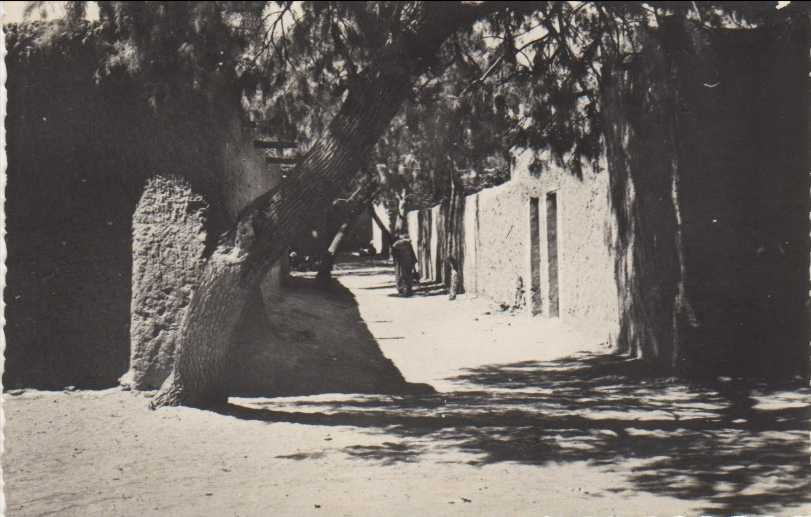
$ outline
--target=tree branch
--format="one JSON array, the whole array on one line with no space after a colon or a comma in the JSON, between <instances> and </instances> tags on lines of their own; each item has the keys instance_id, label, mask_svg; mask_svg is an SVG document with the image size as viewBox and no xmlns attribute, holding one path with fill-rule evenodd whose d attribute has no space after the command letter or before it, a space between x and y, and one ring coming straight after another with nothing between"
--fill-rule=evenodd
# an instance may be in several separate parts
<instances>
[{"instance_id":1,"label":"tree branch","mask_svg":"<svg viewBox=\"0 0 811 517\"><path fill-rule=\"evenodd\" d=\"M498 65L503 62L506 53L502 53L481 76L466 86L460 93L458 97L462 97L473 88L483 83L495 70ZM541 43L549 37L549 32L543 36L529 42L514 50L517 53L522 52L527 48L532 45Z\"/></svg>"}]
</instances>

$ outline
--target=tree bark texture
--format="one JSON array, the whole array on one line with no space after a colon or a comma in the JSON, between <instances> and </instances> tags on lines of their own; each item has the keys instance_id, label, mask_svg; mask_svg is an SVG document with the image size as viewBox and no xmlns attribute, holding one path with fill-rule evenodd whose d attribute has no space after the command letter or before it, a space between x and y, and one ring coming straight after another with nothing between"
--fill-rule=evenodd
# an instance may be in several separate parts
<instances>
[{"instance_id":1,"label":"tree bark texture","mask_svg":"<svg viewBox=\"0 0 811 517\"><path fill-rule=\"evenodd\" d=\"M419 261L419 268L422 280L427 281L434 279L434 269L431 258L431 249L430 244L433 227L432 216L432 212L431 208L423 209L418 212L419 234L417 239L418 245L417 253Z\"/></svg>"},{"instance_id":2,"label":"tree bark texture","mask_svg":"<svg viewBox=\"0 0 811 517\"><path fill-rule=\"evenodd\" d=\"M227 394L222 386L223 368L231 351L235 327L248 302L249 294L295 236L312 227L314 208L328 205L361 171L368 154L411 91L412 82L431 64L444 40L457 29L471 24L479 17L509 4L440 3L423 3L417 23L379 51L352 85L341 109L290 177L276 188L259 197L242 211L234 228L225 235L206 263L200 285L193 295L180 332L173 373L152 401L151 408L169 405L210 406L227 402Z\"/></svg>"},{"instance_id":3,"label":"tree bark texture","mask_svg":"<svg viewBox=\"0 0 811 517\"><path fill-rule=\"evenodd\" d=\"M437 226L439 230L435 269L436 275L436 281L443 283L446 287L450 287L450 273L448 259L453 257L458 267L460 292L464 292L464 281L462 275L464 263L464 207L465 199L464 190L460 180L455 175L452 169L448 170L448 188L440 205L438 222Z\"/></svg>"},{"instance_id":4,"label":"tree bark texture","mask_svg":"<svg viewBox=\"0 0 811 517\"><path fill-rule=\"evenodd\" d=\"M379 190L370 182L364 182L353 195L333 208L333 217L341 221L328 246L322 255L317 278L322 283L327 283L330 279L336 256L344 239L352 225L362 212L369 207L371 201Z\"/></svg>"}]
</instances>

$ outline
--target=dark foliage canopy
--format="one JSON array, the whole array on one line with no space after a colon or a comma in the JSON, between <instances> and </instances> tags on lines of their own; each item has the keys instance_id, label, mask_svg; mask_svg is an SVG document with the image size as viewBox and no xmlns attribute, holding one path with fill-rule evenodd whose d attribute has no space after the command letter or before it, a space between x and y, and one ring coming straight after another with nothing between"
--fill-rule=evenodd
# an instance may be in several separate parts
<instances>
[{"instance_id":1,"label":"dark foliage canopy","mask_svg":"<svg viewBox=\"0 0 811 517\"><path fill-rule=\"evenodd\" d=\"M776 2L584 2L509 3L446 41L368 160L370 170L378 170L389 188L382 190L390 205L406 191L412 207L433 203L447 194L449 181L461 181L469 191L501 183L509 177L510 150L516 146L537 151L536 166L545 158L568 163L574 171L599 157L602 149L602 91L611 74L628 67L640 49L640 35L657 27L665 17L684 17L703 27L750 27L803 10L795 3L779 11ZM156 109L193 89L213 97L229 95L241 101L249 117L280 139L297 141L306 150L324 130L364 68L385 45L418 21L420 2L144 2L97 2L98 22L85 22L89 2L66 2L65 17L55 24L33 24L29 37L17 38L34 49L58 46L59 35L78 30L91 31L105 47L106 58L99 64L98 79L117 72L142 75L147 86L149 103ZM28 13L35 13L44 2L29 2Z\"/></svg>"}]
</instances>

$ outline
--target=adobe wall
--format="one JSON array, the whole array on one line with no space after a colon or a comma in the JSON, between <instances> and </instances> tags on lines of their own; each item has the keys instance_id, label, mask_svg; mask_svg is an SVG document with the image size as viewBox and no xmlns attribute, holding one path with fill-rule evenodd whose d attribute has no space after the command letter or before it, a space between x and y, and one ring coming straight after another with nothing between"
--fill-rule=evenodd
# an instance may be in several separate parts
<instances>
[{"instance_id":1,"label":"adobe wall","mask_svg":"<svg viewBox=\"0 0 811 517\"><path fill-rule=\"evenodd\" d=\"M372 237L371 241L377 252L381 254L384 249L384 239L382 231L377 224L373 222L371 230L372 230ZM387 210L385 208L382 204L373 204L372 209L383 224L387 224L388 218Z\"/></svg>"},{"instance_id":2,"label":"adobe wall","mask_svg":"<svg viewBox=\"0 0 811 517\"><path fill-rule=\"evenodd\" d=\"M224 126L219 140L210 144L220 148L221 161L211 164L222 168L219 186L222 206L213 206L184 177L155 175L149 178L135 210L132 226L132 248L133 256L129 370L120 381L137 389L158 389L172 371L179 330L202 270L207 246L211 246L219 231L209 220L219 209L226 225L235 221L240 211L258 196L275 186L281 180L281 171L276 167L268 167L253 146L252 139L244 130L239 117L235 116ZM271 271L260 289L264 291L281 288L286 273L278 263Z\"/></svg>"},{"instance_id":3,"label":"adobe wall","mask_svg":"<svg viewBox=\"0 0 811 517\"><path fill-rule=\"evenodd\" d=\"M180 177L156 176L148 180L133 217L132 311L130 323L130 382L137 387L159 387L172 370L177 336L193 292L197 288L207 236L205 224L209 206L201 195L194 193L187 181Z\"/></svg>"},{"instance_id":4,"label":"adobe wall","mask_svg":"<svg viewBox=\"0 0 811 517\"><path fill-rule=\"evenodd\" d=\"M223 148L223 162L222 193L229 220L235 220L241 210L260 195L277 185L281 179L282 173L279 166L266 164L264 158L253 146L253 135L244 129L239 117L233 117L229 121L225 137L220 144Z\"/></svg>"},{"instance_id":5,"label":"adobe wall","mask_svg":"<svg viewBox=\"0 0 811 517\"><path fill-rule=\"evenodd\" d=\"M514 305L517 286L516 278L520 276L525 307L532 310L531 230L537 232L540 259L537 264L540 273L539 314L548 316L550 299L547 194L555 191L557 200L557 233L559 313L562 320L599 339L613 340L618 320L616 285L614 279L614 259L612 254L607 172L585 169L582 178L550 162L537 175L529 172L531 153L521 153L517 157L512 180L502 186L486 190L468 198L468 206L478 210L478 218L466 215L470 227L478 226L478 238L472 243L467 238L467 247L475 249L474 290L498 301ZM538 198L538 228L531 227L530 198Z\"/></svg>"},{"instance_id":6,"label":"adobe wall","mask_svg":"<svg viewBox=\"0 0 811 517\"><path fill-rule=\"evenodd\" d=\"M439 260L439 239L441 224L440 209L440 205L436 205L431 208L431 231L428 246L432 265L431 272L431 279L434 280L439 277L438 264Z\"/></svg>"},{"instance_id":7,"label":"adobe wall","mask_svg":"<svg viewBox=\"0 0 811 517\"><path fill-rule=\"evenodd\" d=\"M463 275L466 291L472 293L479 292L478 270L479 266L479 252L481 247L480 236L480 215L479 196L478 193L466 197L465 204L465 210L463 220L464 233L466 237L464 241L464 260L462 264Z\"/></svg>"},{"instance_id":8,"label":"adobe wall","mask_svg":"<svg viewBox=\"0 0 811 517\"><path fill-rule=\"evenodd\" d=\"M279 172L267 167L253 148L251 135L244 134L237 109L190 93L184 100L152 110L144 97L144 87L131 78L116 75L97 83L93 78L103 47L79 31L49 50L37 46L35 32L18 32L16 26L7 26L8 108L7 266L5 387L62 388L69 385L88 388L113 386L126 371L125 383L137 379L139 388L157 387L170 370L177 334L194 288L203 256L244 206L279 180ZM246 331L234 338L246 343L228 373L236 390L272 395L274 389L332 391L390 391L404 387L402 376L377 348L370 335L354 346L330 346L328 355L317 340L331 337L319 334L307 347L299 347L295 332L277 342L278 332L252 336L247 330L282 324L292 316L273 305L284 305L286 262L276 264L259 289L268 311L245 314ZM360 365L349 382L338 379L353 363ZM306 374L321 381L302 387ZM346 336L361 335L361 330L343 330Z\"/></svg>"},{"instance_id":9,"label":"adobe wall","mask_svg":"<svg viewBox=\"0 0 811 517\"><path fill-rule=\"evenodd\" d=\"M525 185L512 182L508 182L500 186L481 191L476 195L478 200L478 235L472 234L466 235L466 242L480 242L472 281L476 288L476 292L497 301L512 305L515 298L516 283L519 276L525 284L528 279L528 251L526 244L529 235L528 208L529 197ZM468 197L466 207L475 206ZM471 282L470 271L465 277L467 282Z\"/></svg>"},{"instance_id":10,"label":"adobe wall","mask_svg":"<svg viewBox=\"0 0 811 517\"><path fill-rule=\"evenodd\" d=\"M114 75L97 84L94 75L102 49L79 31L45 49L36 44L36 31L6 25L8 82L7 149L7 212L6 356L4 385L47 388L111 386L128 367L129 355L132 254L132 218L147 178L157 174L181 176L213 205L221 204L217 178L222 176L216 142L228 115L198 96L190 95L182 103L151 111L140 85L128 77ZM213 211L207 221L216 227L223 227L223 215Z\"/></svg>"},{"instance_id":11,"label":"adobe wall","mask_svg":"<svg viewBox=\"0 0 811 517\"><path fill-rule=\"evenodd\" d=\"M536 231L539 237L540 305L536 310L542 315L549 314L549 266L546 211L546 195L550 192L557 192L558 216L558 263L560 318L593 339L608 342L614 342L618 325L617 291L614 276L614 260L607 171L585 170L582 179L554 164L547 164L538 175L529 173L530 152L517 155L512 180L506 183L466 197L464 217L464 279L466 292L479 294L506 305L523 304L523 310L532 311L532 286L530 198L538 198L539 214ZM523 295L515 299L520 277ZM439 229L435 226L430 239L436 242ZM409 221L417 218L417 211L409 212Z\"/></svg>"},{"instance_id":12,"label":"adobe wall","mask_svg":"<svg viewBox=\"0 0 811 517\"><path fill-rule=\"evenodd\" d=\"M419 235L419 210L409 211L406 218L406 228L410 239L411 239L416 253L416 245Z\"/></svg>"},{"instance_id":13,"label":"adobe wall","mask_svg":"<svg viewBox=\"0 0 811 517\"><path fill-rule=\"evenodd\" d=\"M554 191L557 201L557 233L559 313L561 319L585 335L612 343L616 336L618 322L617 289L614 277L614 257L612 237L613 226L609 203L608 174L604 163L600 163L600 168L584 167L581 176L548 161L540 172L535 175L529 172L530 152L517 155L513 181L526 183L525 219L529 220L529 197L537 197L539 201L538 235L540 252L541 302L540 313L548 316L550 289L549 280L548 227L547 194ZM530 303L529 266L528 264L525 288L527 292L527 303ZM531 242L528 233L525 242ZM525 260L529 262L528 251Z\"/></svg>"}]
</instances>

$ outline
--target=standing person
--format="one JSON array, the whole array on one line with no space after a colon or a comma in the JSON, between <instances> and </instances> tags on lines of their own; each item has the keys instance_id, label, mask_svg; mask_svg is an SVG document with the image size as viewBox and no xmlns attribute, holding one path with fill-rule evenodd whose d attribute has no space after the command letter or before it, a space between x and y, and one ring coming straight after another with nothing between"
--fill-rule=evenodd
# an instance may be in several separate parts
<instances>
[{"instance_id":1,"label":"standing person","mask_svg":"<svg viewBox=\"0 0 811 517\"><path fill-rule=\"evenodd\" d=\"M410 296L412 293L412 285L417 259L410 240L405 231L398 232L398 240L391 245L393 259L395 264L395 273L397 289L400 295Z\"/></svg>"},{"instance_id":2,"label":"standing person","mask_svg":"<svg viewBox=\"0 0 811 517\"><path fill-rule=\"evenodd\" d=\"M449 273L449 300L455 300L460 288L458 265L453 257L448 257L447 262Z\"/></svg>"},{"instance_id":3,"label":"standing person","mask_svg":"<svg viewBox=\"0 0 811 517\"><path fill-rule=\"evenodd\" d=\"M525 293L523 279L520 275L516 277L515 298L513 306L513 310L518 310L523 309L526 303Z\"/></svg>"}]
</instances>

